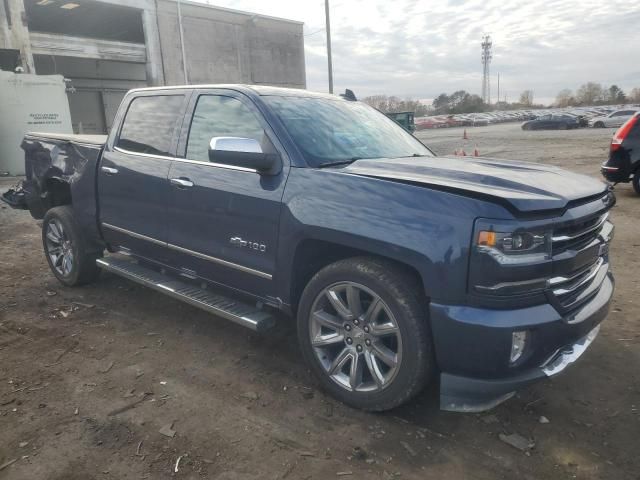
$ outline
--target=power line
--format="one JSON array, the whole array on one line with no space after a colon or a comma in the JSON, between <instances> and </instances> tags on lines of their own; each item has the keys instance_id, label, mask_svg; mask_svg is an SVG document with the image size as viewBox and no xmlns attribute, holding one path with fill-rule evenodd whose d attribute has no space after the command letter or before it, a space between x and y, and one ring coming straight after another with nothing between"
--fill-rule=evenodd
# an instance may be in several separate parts
<instances>
[{"instance_id":1,"label":"power line","mask_svg":"<svg viewBox=\"0 0 640 480\"><path fill-rule=\"evenodd\" d=\"M311 33L305 34L302 36L306 37L314 35L318 33L326 31L325 30L325 28L321 28L321 29L315 31Z\"/></svg>"}]
</instances>

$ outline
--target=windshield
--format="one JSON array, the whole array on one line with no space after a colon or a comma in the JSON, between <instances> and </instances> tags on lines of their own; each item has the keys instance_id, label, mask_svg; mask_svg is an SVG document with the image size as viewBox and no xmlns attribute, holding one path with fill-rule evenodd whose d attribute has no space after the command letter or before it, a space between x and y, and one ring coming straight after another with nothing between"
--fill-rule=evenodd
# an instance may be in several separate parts
<instances>
[{"instance_id":1,"label":"windshield","mask_svg":"<svg viewBox=\"0 0 640 480\"><path fill-rule=\"evenodd\" d=\"M319 167L339 163L347 163L358 159L383 158L393 158L417 156L433 156L432 152L395 122L376 110L363 103L323 98L264 96L264 100L278 115L310 166Z\"/></svg>"}]
</instances>

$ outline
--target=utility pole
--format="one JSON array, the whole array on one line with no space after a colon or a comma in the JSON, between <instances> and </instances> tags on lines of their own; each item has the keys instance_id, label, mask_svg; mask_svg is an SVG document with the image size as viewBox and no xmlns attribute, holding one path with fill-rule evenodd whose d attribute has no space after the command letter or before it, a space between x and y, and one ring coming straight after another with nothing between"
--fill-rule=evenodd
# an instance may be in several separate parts
<instances>
[{"instance_id":1,"label":"utility pole","mask_svg":"<svg viewBox=\"0 0 640 480\"><path fill-rule=\"evenodd\" d=\"M482 50L481 58L483 66L482 95L483 101L487 104L491 104L490 85L490 64L492 57L492 43L490 35L485 35L481 44Z\"/></svg>"},{"instance_id":2,"label":"utility pole","mask_svg":"<svg viewBox=\"0 0 640 480\"><path fill-rule=\"evenodd\" d=\"M326 31L327 54L328 62L328 75L329 89L329 93L333 93L333 80L332 61L331 44L330 21L329 4L329 0L325 0Z\"/></svg>"},{"instance_id":3,"label":"utility pole","mask_svg":"<svg viewBox=\"0 0 640 480\"><path fill-rule=\"evenodd\" d=\"M181 7L181 0L177 0L178 18L179 29L181 49L183 68L184 82L187 86L189 83L187 69L187 65L185 51L184 35L182 18Z\"/></svg>"}]
</instances>

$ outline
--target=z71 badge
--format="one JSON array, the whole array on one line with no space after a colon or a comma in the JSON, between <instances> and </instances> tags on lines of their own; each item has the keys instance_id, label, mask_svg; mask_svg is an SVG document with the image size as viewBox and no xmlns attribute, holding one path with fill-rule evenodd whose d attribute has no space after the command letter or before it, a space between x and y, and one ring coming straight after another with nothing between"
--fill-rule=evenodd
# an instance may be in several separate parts
<instances>
[{"instance_id":1,"label":"z71 badge","mask_svg":"<svg viewBox=\"0 0 640 480\"><path fill-rule=\"evenodd\" d=\"M247 248L253 250L258 251L262 253L266 252L266 245L261 243L248 241L244 240L240 237L231 237L230 240L231 245L241 248Z\"/></svg>"}]
</instances>

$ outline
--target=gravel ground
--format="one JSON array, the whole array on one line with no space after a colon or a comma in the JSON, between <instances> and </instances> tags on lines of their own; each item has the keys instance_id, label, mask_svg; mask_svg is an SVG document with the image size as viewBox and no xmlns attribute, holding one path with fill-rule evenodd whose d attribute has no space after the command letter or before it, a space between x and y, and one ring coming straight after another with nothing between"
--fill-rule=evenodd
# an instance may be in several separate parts
<instances>
[{"instance_id":1,"label":"gravel ground","mask_svg":"<svg viewBox=\"0 0 640 480\"><path fill-rule=\"evenodd\" d=\"M640 202L628 184L617 187L618 203L612 216L618 230L611 250L617 285L612 311L593 347L578 364L559 377L535 385L490 412L480 415L439 412L435 390L427 391L409 405L385 414L368 414L348 408L322 393L301 361L292 325L283 318L276 330L261 336L107 273L94 285L74 289L60 286L49 271L42 252L39 227L26 212L0 207L0 479L127 479L131 478L296 479L367 478L398 479L639 479L638 436L640 429L640 336L637 275L640 234L637 212ZM460 128L417 133L438 153L447 154L460 147L472 152L476 144L483 155L551 163L598 177L598 166L605 156L611 131L522 132L517 124L469 129L466 145ZM536 446L525 453L505 443L499 435L519 434ZM5 190L12 181L0 178L0 190Z\"/></svg>"}]
</instances>

